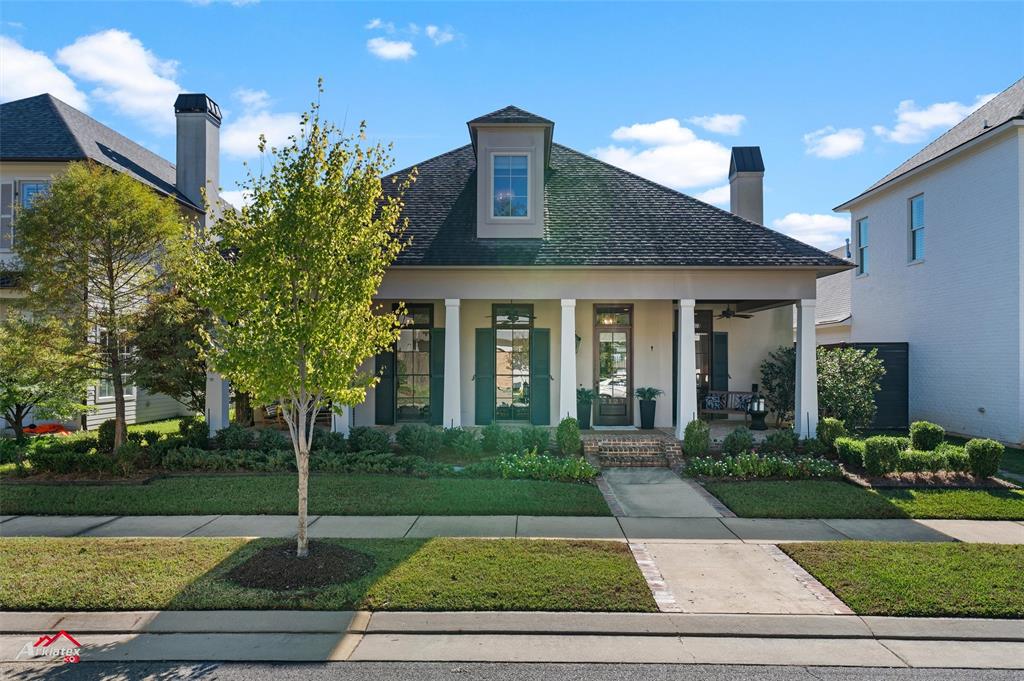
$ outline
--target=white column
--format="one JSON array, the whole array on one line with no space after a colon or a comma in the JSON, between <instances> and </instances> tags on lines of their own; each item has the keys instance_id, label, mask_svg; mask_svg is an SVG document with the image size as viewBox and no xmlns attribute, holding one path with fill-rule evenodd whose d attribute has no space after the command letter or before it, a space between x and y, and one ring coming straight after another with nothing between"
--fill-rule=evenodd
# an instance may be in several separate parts
<instances>
[{"instance_id":1,"label":"white column","mask_svg":"<svg viewBox=\"0 0 1024 681\"><path fill-rule=\"evenodd\" d=\"M796 373L795 408L794 424L796 433L802 438L816 437L818 418L817 372L816 359L815 299L803 299L798 302L797 312Z\"/></svg>"},{"instance_id":2,"label":"white column","mask_svg":"<svg viewBox=\"0 0 1024 681\"><path fill-rule=\"evenodd\" d=\"M576 299L561 299L561 306L560 379L559 404L559 420L568 417L577 419L576 389L577 379L576 350L575 337Z\"/></svg>"},{"instance_id":3,"label":"white column","mask_svg":"<svg viewBox=\"0 0 1024 681\"><path fill-rule=\"evenodd\" d=\"M677 336L678 348L678 394L676 426L676 438L682 440L687 424L698 416L696 369L694 299L679 299Z\"/></svg>"},{"instance_id":4,"label":"white column","mask_svg":"<svg viewBox=\"0 0 1024 681\"><path fill-rule=\"evenodd\" d=\"M214 435L218 431L229 426L230 383L220 375L211 371L207 371L205 402L205 418L208 425L210 435Z\"/></svg>"},{"instance_id":5,"label":"white column","mask_svg":"<svg viewBox=\"0 0 1024 681\"><path fill-rule=\"evenodd\" d=\"M461 416L461 388L460 327L460 299L445 299L445 324L444 385L442 419L443 427L456 427L462 425Z\"/></svg>"},{"instance_id":6,"label":"white column","mask_svg":"<svg viewBox=\"0 0 1024 681\"><path fill-rule=\"evenodd\" d=\"M352 408L348 406L341 406L339 409L332 412L331 428L332 432L339 433L347 437L350 433L352 421Z\"/></svg>"}]
</instances>

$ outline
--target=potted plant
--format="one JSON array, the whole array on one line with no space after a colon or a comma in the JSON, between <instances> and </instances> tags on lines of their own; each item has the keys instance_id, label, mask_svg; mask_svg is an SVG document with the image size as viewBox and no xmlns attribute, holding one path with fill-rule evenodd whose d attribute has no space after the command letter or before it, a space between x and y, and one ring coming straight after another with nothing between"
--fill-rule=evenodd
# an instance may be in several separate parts
<instances>
[{"instance_id":1,"label":"potted plant","mask_svg":"<svg viewBox=\"0 0 1024 681\"><path fill-rule=\"evenodd\" d=\"M582 430L589 430L590 428L592 406L595 396L594 390L582 387L579 387L576 392L577 398L577 412L579 427Z\"/></svg>"},{"instance_id":2,"label":"potted plant","mask_svg":"<svg viewBox=\"0 0 1024 681\"><path fill-rule=\"evenodd\" d=\"M635 396L640 402L641 429L653 429L655 420L656 398L663 394L663 390L653 387L640 387L635 390Z\"/></svg>"}]
</instances>

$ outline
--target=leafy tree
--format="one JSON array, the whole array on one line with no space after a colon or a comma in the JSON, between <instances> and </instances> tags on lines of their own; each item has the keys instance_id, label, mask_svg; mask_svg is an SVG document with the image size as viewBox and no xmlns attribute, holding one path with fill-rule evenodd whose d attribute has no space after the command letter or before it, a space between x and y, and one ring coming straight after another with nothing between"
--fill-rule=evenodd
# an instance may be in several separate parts
<instances>
[{"instance_id":1,"label":"leafy tree","mask_svg":"<svg viewBox=\"0 0 1024 681\"><path fill-rule=\"evenodd\" d=\"M398 340L398 312L375 306L372 300L386 271L402 248L401 196L413 175L386 192L381 177L391 164L390 147L365 145L365 122L356 136L343 136L336 127L320 119L319 104L302 116L300 133L281 149L270 150L275 162L268 175L250 176L241 185L252 201L240 211L228 213L206 233L192 253L189 295L213 313L213 328L205 333L207 362L259 405L279 403L290 433L298 471L298 557L308 556L307 517L309 458L316 417L329 404L336 406L360 404L378 377L358 371L362 363ZM260 139L260 151L266 150L266 140Z\"/></svg>"},{"instance_id":2,"label":"leafy tree","mask_svg":"<svg viewBox=\"0 0 1024 681\"><path fill-rule=\"evenodd\" d=\"M819 410L821 415L841 419L849 429L861 429L870 426L876 412L874 397L881 387L879 382L885 373L884 363L877 356L876 348L869 351L846 347L828 348L818 347L817 357Z\"/></svg>"},{"instance_id":3,"label":"leafy tree","mask_svg":"<svg viewBox=\"0 0 1024 681\"><path fill-rule=\"evenodd\" d=\"M130 177L91 163L72 163L51 185L49 195L36 200L31 208L17 218L16 256L29 291L29 306L63 322L73 337L86 339L96 349L94 371L112 382L115 402L115 450L125 440L125 384L134 379L128 361L134 341L135 319L148 296L166 286L166 254L180 240L185 224L175 199L163 196Z\"/></svg>"},{"instance_id":4,"label":"leafy tree","mask_svg":"<svg viewBox=\"0 0 1024 681\"><path fill-rule=\"evenodd\" d=\"M176 289L152 297L136 321L134 344L131 366L134 370L135 383L149 392L167 394L193 411L202 413L205 408L206 365L199 351L202 340L198 331L209 324L210 314L187 299Z\"/></svg>"},{"instance_id":5,"label":"leafy tree","mask_svg":"<svg viewBox=\"0 0 1024 681\"><path fill-rule=\"evenodd\" d=\"M831 348L817 347L817 380L819 415L841 419L850 430L868 427L877 412L873 397L880 389L880 381L886 371L875 349L868 351L855 348ZM795 407L795 394L796 356L794 346L785 346L773 351L761 365L762 386L766 400L779 421L790 420Z\"/></svg>"},{"instance_id":6,"label":"leafy tree","mask_svg":"<svg viewBox=\"0 0 1024 681\"><path fill-rule=\"evenodd\" d=\"M30 321L16 315L0 323L0 415L13 430L17 439L23 439L26 419L30 413L41 419L69 420L88 408L82 403L87 387L94 375L87 349L54 320Z\"/></svg>"}]
</instances>

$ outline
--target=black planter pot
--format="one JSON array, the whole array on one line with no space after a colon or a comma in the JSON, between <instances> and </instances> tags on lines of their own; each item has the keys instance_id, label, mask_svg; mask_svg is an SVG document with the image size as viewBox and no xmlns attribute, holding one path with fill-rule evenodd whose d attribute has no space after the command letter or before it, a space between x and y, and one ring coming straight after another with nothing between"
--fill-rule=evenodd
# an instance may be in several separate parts
<instances>
[{"instance_id":1,"label":"black planter pot","mask_svg":"<svg viewBox=\"0 0 1024 681\"><path fill-rule=\"evenodd\" d=\"M592 403L577 402L577 408L578 414L577 418L579 427L582 430L589 430L591 426L591 415Z\"/></svg>"},{"instance_id":2,"label":"black planter pot","mask_svg":"<svg viewBox=\"0 0 1024 681\"><path fill-rule=\"evenodd\" d=\"M654 429L656 400L640 400L641 429Z\"/></svg>"}]
</instances>

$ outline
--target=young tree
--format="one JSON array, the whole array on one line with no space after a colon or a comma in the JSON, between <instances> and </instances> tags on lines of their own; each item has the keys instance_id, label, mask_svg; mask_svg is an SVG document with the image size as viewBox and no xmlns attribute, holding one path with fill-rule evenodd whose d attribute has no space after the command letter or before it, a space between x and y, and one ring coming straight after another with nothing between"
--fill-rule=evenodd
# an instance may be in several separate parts
<instances>
[{"instance_id":1,"label":"young tree","mask_svg":"<svg viewBox=\"0 0 1024 681\"><path fill-rule=\"evenodd\" d=\"M167 394L195 412L202 413L205 407L206 365L199 352L202 341L198 330L209 325L210 316L207 311L191 302L176 289L152 297L136 321L134 343L131 366L134 370L135 384L149 392Z\"/></svg>"},{"instance_id":2,"label":"young tree","mask_svg":"<svg viewBox=\"0 0 1024 681\"><path fill-rule=\"evenodd\" d=\"M377 377L358 371L361 363L398 340L398 317L394 311L377 308L372 301L385 272L401 249L401 196L409 180L395 183L386 193L381 177L392 163L387 146L364 146L365 123L360 125L358 137L344 136L332 125L321 120L317 103L303 117L300 131L283 149L270 151L275 160L269 175L250 176L241 186L252 201L239 212L229 212L200 239L191 259L190 295L212 312L214 322L207 336L207 362L259 405L279 403L290 432L298 470L298 558L307 556L307 500L309 457L316 417L329 403L336 407L360 404Z\"/></svg>"},{"instance_id":3,"label":"young tree","mask_svg":"<svg viewBox=\"0 0 1024 681\"><path fill-rule=\"evenodd\" d=\"M768 406L775 415L777 425L790 418L794 412L795 406L796 355L794 346L783 346L770 353L760 366L761 376L761 389L764 395Z\"/></svg>"},{"instance_id":4,"label":"young tree","mask_svg":"<svg viewBox=\"0 0 1024 681\"><path fill-rule=\"evenodd\" d=\"M51 183L49 195L38 200L17 219L16 255L29 291L30 306L64 322L72 336L87 339L97 350L98 363L94 371L112 382L115 404L115 452L122 442L125 434L125 379L133 380L127 361L132 349L134 320L148 296L164 287L167 275L164 260L167 250L178 243L186 225L175 200L161 195L131 177L92 163L73 163Z\"/></svg>"},{"instance_id":5,"label":"young tree","mask_svg":"<svg viewBox=\"0 0 1024 681\"><path fill-rule=\"evenodd\" d=\"M69 420L88 408L82 403L87 386L94 376L88 350L55 321L31 321L15 316L0 322L0 414L19 440L24 437L25 420L30 413L41 419Z\"/></svg>"}]
</instances>

